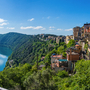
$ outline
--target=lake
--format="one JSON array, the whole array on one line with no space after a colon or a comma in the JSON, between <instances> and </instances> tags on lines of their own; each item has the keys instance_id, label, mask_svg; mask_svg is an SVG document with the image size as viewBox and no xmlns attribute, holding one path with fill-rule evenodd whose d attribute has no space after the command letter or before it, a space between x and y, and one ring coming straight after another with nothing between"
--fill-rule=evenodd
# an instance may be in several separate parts
<instances>
[{"instance_id":1,"label":"lake","mask_svg":"<svg viewBox=\"0 0 90 90\"><path fill-rule=\"evenodd\" d=\"M12 51L11 49L6 47L0 46L0 71L3 71L4 68L6 63L9 56L11 55Z\"/></svg>"}]
</instances>

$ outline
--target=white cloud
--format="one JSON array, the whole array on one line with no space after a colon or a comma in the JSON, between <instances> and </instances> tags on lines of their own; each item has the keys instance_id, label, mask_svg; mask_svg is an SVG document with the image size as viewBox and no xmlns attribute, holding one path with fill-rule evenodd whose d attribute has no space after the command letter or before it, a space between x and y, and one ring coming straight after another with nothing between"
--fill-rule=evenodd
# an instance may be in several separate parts
<instances>
[{"instance_id":1,"label":"white cloud","mask_svg":"<svg viewBox=\"0 0 90 90\"><path fill-rule=\"evenodd\" d=\"M53 29L48 29L51 30Z\"/></svg>"},{"instance_id":2,"label":"white cloud","mask_svg":"<svg viewBox=\"0 0 90 90\"><path fill-rule=\"evenodd\" d=\"M6 25L10 23L3 23L1 24L0 25L1 26Z\"/></svg>"},{"instance_id":3,"label":"white cloud","mask_svg":"<svg viewBox=\"0 0 90 90\"><path fill-rule=\"evenodd\" d=\"M4 61L0 59L0 64L1 66L4 62Z\"/></svg>"},{"instance_id":4,"label":"white cloud","mask_svg":"<svg viewBox=\"0 0 90 90\"><path fill-rule=\"evenodd\" d=\"M44 30L46 29L41 26L33 27L34 26L22 27L24 26L20 27L20 29L39 29Z\"/></svg>"},{"instance_id":5,"label":"white cloud","mask_svg":"<svg viewBox=\"0 0 90 90\"><path fill-rule=\"evenodd\" d=\"M47 28L43 28L40 30L45 30Z\"/></svg>"},{"instance_id":6,"label":"white cloud","mask_svg":"<svg viewBox=\"0 0 90 90\"><path fill-rule=\"evenodd\" d=\"M50 16L48 16L47 19L50 19Z\"/></svg>"},{"instance_id":7,"label":"white cloud","mask_svg":"<svg viewBox=\"0 0 90 90\"><path fill-rule=\"evenodd\" d=\"M23 27L20 27L20 29L32 29L34 27L30 26L26 27L21 26Z\"/></svg>"},{"instance_id":8,"label":"white cloud","mask_svg":"<svg viewBox=\"0 0 90 90\"><path fill-rule=\"evenodd\" d=\"M7 27L7 29L15 29L15 27Z\"/></svg>"},{"instance_id":9,"label":"white cloud","mask_svg":"<svg viewBox=\"0 0 90 90\"><path fill-rule=\"evenodd\" d=\"M59 30L63 30L61 29L56 29Z\"/></svg>"},{"instance_id":10,"label":"white cloud","mask_svg":"<svg viewBox=\"0 0 90 90\"><path fill-rule=\"evenodd\" d=\"M51 26L48 28L56 28L53 26L51 27Z\"/></svg>"},{"instance_id":11,"label":"white cloud","mask_svg":"<svg viewBox=\"0 0 90 90\"><path fill-rule=\"evenodd\" d=\"M74 29L71 28L69 29L65 29L65 31L72 31Z\"/></svg>"},{"instance_id":12,"label":"white cloud","mask_svg":"<svg viewBox=\"0 0 90 90\"><path fill-rule=\"evenodd\" d=\"M0 57L3 58L8 58L4 55L0 54Z\"/></svg>"},{"instance_id":13,"label":"white cloud","mask_svg":"<svg viewBox=\"0 0 90 90\"><path fill-rule=\"evenodd\" d=\"M40 26L36 26L38 27L33 27L33 29L42 29L44 27Z\"/></svg>"},{"instance_id":14,"label":"white cloud","mask_svg":"<svg viewBox=\"0 0 90 90\"><path fill-rule=\"evenodd\" d=\"M5 27L0 27L0 29L4 28Z\"/></svg>"},{"instance_id":15,"label":"white cloud","mask_svg":"<svg viewBox=\"0 0 90 90\"><path fill-rule=\"evenodd\" d=\"M29 21L33 21L35 19L33 18L31 19L27 20Z\"/></svg>"},{"instance_id":16,"label":"white cloud","mask_svg":"<svg viewBox=\"0 0 90 90\"><path fill-rule=\"evenodd\" d=\"M0 18L0 23L5 22L3 21L8 21Z\"/></svg>"}]
</instances>

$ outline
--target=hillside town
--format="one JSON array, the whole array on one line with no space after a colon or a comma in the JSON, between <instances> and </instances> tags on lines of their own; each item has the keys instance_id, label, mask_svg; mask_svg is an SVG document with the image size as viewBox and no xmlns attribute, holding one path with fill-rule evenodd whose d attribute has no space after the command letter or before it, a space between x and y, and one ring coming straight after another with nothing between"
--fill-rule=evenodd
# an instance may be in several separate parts
<instances>
[{"instance_id":1,"label":"hillside town","mask_svg":"<svg viewBox=\"0 0 90 90\"><path fill-rule=\"evenodd\" d=\"M51 57L51 68L55 70L57 72L59 70L65 70L69 72L73 72L75 66L75 62L77 62L77 61L82 59L86 60L90 60L90 23L87 23L85 24L81 27L77 26L73 28L73 35L63 36L45 36L45 34L41 34L40 36L42 37L38 39L41 39L43 41L51 40L56 42L58 45L60 41L65 42L66 44L70 43L68 42L73 39L74 41L75 39L75 46L71 47L66 50L66 55L67 53L66 57L63 57L62 53L61 55L60 55L53 53Z\"/></svg>"}]
</instances>

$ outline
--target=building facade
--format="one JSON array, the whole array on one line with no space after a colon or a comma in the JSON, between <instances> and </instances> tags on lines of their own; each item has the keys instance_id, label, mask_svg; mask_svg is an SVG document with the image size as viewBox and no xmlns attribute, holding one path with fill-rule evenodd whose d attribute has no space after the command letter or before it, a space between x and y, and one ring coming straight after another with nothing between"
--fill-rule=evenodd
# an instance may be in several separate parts
<instances>
[{"instance_id":1,"label":"building facade","mask_svg":"<svg viewBox=\"0 0 90 90\"><path fill-rule=\"evenodd\" d=\"M71 48L69 53L68 51L67 54L67 60L70 61L75 61L79 60L79 54L74 52L72 52Z\"/></svg>"},{"instance_id":2,"label":"building facade","mask_svg":"<svg viewBox=\"0 0 90 90\"><path fill-rule=\"evenodd\" d=\"M67 45L72 38L73 40L73 35L69 36L66 36L66 43Z\"/></svg>"},{"instance_id":3,"label":"building facade","mask_svg":"<svg viewBox=\"0 0 90 90\"><path fill-rule=\"evenodd\" d=\"M73 30L73 39L75 40L79 40L81 37L81 28L77 26L78 27L74 27Z\"/></svg>"}]
</instances>

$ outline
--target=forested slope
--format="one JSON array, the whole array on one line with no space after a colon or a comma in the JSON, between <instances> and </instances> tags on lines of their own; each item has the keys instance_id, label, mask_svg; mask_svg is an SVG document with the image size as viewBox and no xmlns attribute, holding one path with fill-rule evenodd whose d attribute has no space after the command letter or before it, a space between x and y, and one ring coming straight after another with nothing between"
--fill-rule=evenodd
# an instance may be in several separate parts
<instances>
[{"instance_id":1,"label":"forested slope","mask_svg":"<svg viewBox=\"0 0 90 90\"><path fill-rule=\"evenodd\" d=\"M0 44L1 46L5 46L11 48L13 51L11 55L9 56L8 60L13 60L13 63L12 64L14 67L19 65L19 63L23 64L25 63L29 63L34 64L37 59L37 53L39 57L38 58L39 61L43 55L44 57L47 53L49 49L50 52L53 48L52 46L49 46L49 43L44 41L42 41L38 39L38 35L34 36L32 35L28 35L16 33L6 33L8 34L4 34L0 35ZM7 60L6 67L9 66L9 62Z\"/></svg>"},{"instance_id":2,"label":"forested slope","mask_svg":"<svg viewBox=\"0 0 90 90\"><path fill-rule=\"evenodd\" d=\"M6 69L1 72L0 73L0 87L2 87L6 88L10 90L90 90L90 71L89 73L90 69L90 60L84 61L86 60L81 60L76 63L75 68L76 73L74 75L70 76L69 77L68 72L64 71L59 71L58 73L54 73L56 72L48 68L43 68L43 70L36 70L38 69L34 66L32 66L29 64L19 65L18 67Z\"/></svg>"},{"instance_id":3,"label":"forested slope","mask_svg":"<svg viewBox=\"0 0 90 90\"><path fill-rule=\"evenodd\" d=\"M8 34L4 34L0 35L0 44L1 46L5 46L10 48L14 51L13 52L9 58L9 60L12 59L15 61L15 60L17 61L13 63L16 63L17 66L21 61L22 63L23 59L25 59L30 53L31 51L32 53L33 47L32 49L33 42L38 41L38 39L32 35L28 35L16 33L6 33Z\"/></svg>"},{"instance_id":4,"label":"forested slope","mask_svg":"<svg viewBox=\"0 0 90 90\"><path fill-rule=\"evenodd\" d=\"M9 62L7 62L6 67L1 73L0 71L0 87L2 87L6 88L10 90L90 90L90 60L79 60L75 65L74 73L70 76L69 76L68 72L64 71L65 70L56 72L52 70L51 71L50 64L50 56L54 53L59 54L63 54L61 55L66 56L66 52L65 54L66 49L72 46L74 46L75 42L76 41L71 40L67 45L63 42L60 42L60 45L58 45L55 43L51 43L48 41L41 41L37 38L38 36L39 35L33 36L29 35L25 35L16 33L7 33L9 34L0 35L0 45L10 47L13 51L13 52L9 58L8 57L8 61L11 60L13 60L13 64L12 64L14 68L8 68L9 66ZM37 69L37 66L35 62L37 59L37 53L38 55L38 60L40 60L42 56L46 56L45 57L44 61L43 61L38 64L44 63L45 65L45 67L44 67L40 70ZM34 65L30 65L33 63L34 63ZM49 63L47 66L47 62ZM26 64L29 63L31 64ZM71 43L72 42L74 43Z\"/></svg>"},{"instance_id":5,"label":"forested slope","mask_svg":"<svg viewBox=\"0 0 90 90\"><path fill-rule=\"evenodd\" d=\"M34 39L35 38L31 35L28 35L16 33L6 33L8 34L4 34L0 35L0 45L9 47L13 50L17 49L19 47L23 44L27 42L27 41L31 41L31 43Z\"/></svg>"}]
</instances>

